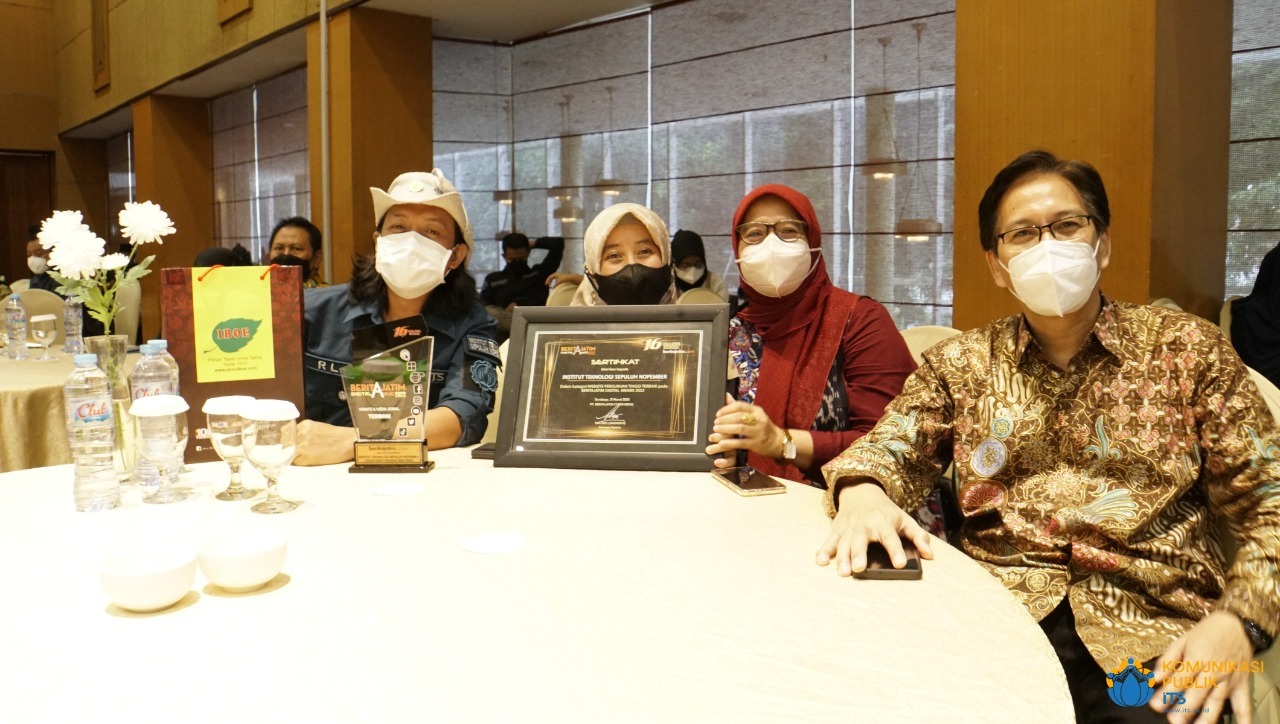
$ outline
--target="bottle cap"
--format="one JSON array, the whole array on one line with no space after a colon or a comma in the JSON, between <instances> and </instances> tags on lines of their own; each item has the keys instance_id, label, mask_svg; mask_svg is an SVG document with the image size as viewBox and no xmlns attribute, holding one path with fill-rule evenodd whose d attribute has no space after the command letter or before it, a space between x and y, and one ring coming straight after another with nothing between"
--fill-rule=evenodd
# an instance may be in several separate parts
<instances>
[{"instance_id":1,"label":"bottle cap","mask_svg":"<svg viewBox=\"0 0 1280 724\"><path fill-rule=\"evenodd\" d=\"M97 355L94 353L84 353L75 355L73 359L75 366L96 366L97 362Z\"/></svg>"},{"instance_id":2,"label":"bottle cap","mask_svg":"<svg viewBox=\"0 0 1280 724\"><path fill-rule=\"evenodd\" d=\"M132 416L143 417L151 417L177 414L188 411L189 407L182 397L175 395L155 395L136 399L132 402L129 412Z\"/></svg>"},{"instance_id":3,"label":"bottle cap","mask_svg":"<svg viewBox=\"0 0 1280 724\"><path fill-rule=\"evenodd\" d=\"M159 351L167 351L167 340L161 339L154 339L147 342L149 344L154 348Z\"/></svg>"}]
</instances>

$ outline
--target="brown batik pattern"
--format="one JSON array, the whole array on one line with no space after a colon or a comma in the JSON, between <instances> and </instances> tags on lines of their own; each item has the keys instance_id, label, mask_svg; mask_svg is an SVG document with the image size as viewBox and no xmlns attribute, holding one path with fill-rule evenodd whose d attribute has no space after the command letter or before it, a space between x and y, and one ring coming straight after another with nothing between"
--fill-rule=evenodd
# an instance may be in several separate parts
<instances>
[{"instance_id":1,"label":"brown batik pattern","mask_svg":"<svg viewBox=\"0 0 1280 724\"><path fill-rule=\"evenodd\" d=\"M841 479L868 475L881 483L893 501L909 511L921 503L939 472L953 459L957 470L962 547L1019 598L1038 621L1069 595L1081 638L1103 668L1130 657L1140 661L1162 654L1170 643L1211 610L1226 609L1250 619L1274 635L1280 628L1277 564L1280 547L1280 444L1272 418L1247 370L1218 328L1202 319L1172 310L1107 301L1089 339L1064 372L1048 362L1019 315L1004 319L935 345L873 430L823 468L831 492ZM1218 539L1214 511L1228 520L1241 547L1228 571Z\"/></svg>"}]
</instances>

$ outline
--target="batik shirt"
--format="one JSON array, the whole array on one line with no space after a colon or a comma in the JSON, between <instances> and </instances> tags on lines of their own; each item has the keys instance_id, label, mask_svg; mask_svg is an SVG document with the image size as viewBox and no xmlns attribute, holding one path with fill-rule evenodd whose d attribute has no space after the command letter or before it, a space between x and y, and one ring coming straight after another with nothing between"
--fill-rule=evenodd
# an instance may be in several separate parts
<instances>
[{"instance_id":1,"label":"batik shirt","mask_svg":"<svg viewBox=\"0 0 1280 724\"><path fill-rule=\"evenodd\" d=\"M1068 596L1081 638L1101 667L1113 668L1130 657L1140 662L1155 657L1211 610L1227 610L1251 620L1273 635L1280 629L1277 558L1280 553L1280 445L1271 416L1243 364L1216 327L1202 319L1171 310L1104 301L1101 313L1085 344L1063 371L1051 364L1019 315L949 339L932 348L873 430L823 468L832 492L853 475L875 478L895 503L910 511L926 495L939 469L954 458L962 520L960 539L964 551L997 577L1040 620ZM1241 545L1233 563L1226 572L1211 510L1225 515Z\"/></svg>"}]
</instances>

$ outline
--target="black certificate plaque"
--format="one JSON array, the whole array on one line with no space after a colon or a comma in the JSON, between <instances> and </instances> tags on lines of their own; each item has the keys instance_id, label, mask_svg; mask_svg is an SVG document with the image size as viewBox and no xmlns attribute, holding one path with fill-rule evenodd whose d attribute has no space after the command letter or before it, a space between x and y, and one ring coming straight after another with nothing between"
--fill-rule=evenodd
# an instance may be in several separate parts
<instances>
[{"instance_id":1,"label":"black certificate plaque","mask_svg":"<svg viewBox=\"0 0 1280 724\"><path fill-rule=\"evenodd\" d=\"M727 362L728 305L658 305L591 307L517 307L514 312L494 466L693 471L710 471L713 462L704 452L715 411L723 405Z\"/></svg>"}]
</instances>

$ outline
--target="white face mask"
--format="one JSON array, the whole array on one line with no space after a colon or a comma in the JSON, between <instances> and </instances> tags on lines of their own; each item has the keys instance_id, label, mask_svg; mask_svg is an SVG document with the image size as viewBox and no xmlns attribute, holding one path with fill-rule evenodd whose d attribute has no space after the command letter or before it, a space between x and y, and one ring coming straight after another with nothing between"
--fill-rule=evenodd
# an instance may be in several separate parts
<instances>
[{"instance_id":1,"label":"white face mask","mask_svg":"<svg viewBox=\"0 0 1280 724\"><path fill-rule=\"evenodd\" d=\"M400 297L411 299L423 296L442 283L448 271L448 264L452 256L450 250L414 231L379 236L375 251L375 268L390 289Z\"/></svg>"},{"instance_id":2,"label":"white face mask","mask_svg":"<svg viewBox=\"0 0 1280 724\"><path fill-rule=\"evenodd\" d=\"M742 278L754 289L771 297L783 297L795 291L814 268L810 255L821 250L809 248L807 241L786 242L771 232L760 244L746 246L740 253L738 264Z\"/></svg>"},{"instance_id":3,"label":"white face mask","mask_svg":"<svg viewBox=\"0 0 1280 724\"><path fill-rule=\"evenodd\" d=\"M1014 295L1039 315L1061 317L1080 309L1087 302L1100 274L1096 259L1097 247L1078 241L1065 241L1049 238L1043 240L1034 247L1013 257L1008 266L1000 264L1010 275Z\"/></svg>"},{"instance_id":4,"label":"white face mask","mask_svg":"<svg viewBox=\"0 0 1280 724\"><path fill-rule=\"evenodd\" d=\"M700 280L705 271L705 266L698 264L685 269L677 267L675 273L677 277L686 283L690 284L694 284Z\"/></svg>"},{"instance_id":5,"label":"white face mask","mask_svg":"<svg viewBox=\"0 0 1280 724\"><path fill-rule=\"evenodd\" d=\"M42 274L48 270L48 262L45 258L37 256L31 256L27 258L28 266L32 273L37 275Z\"/></svg>"}]
</instances>

